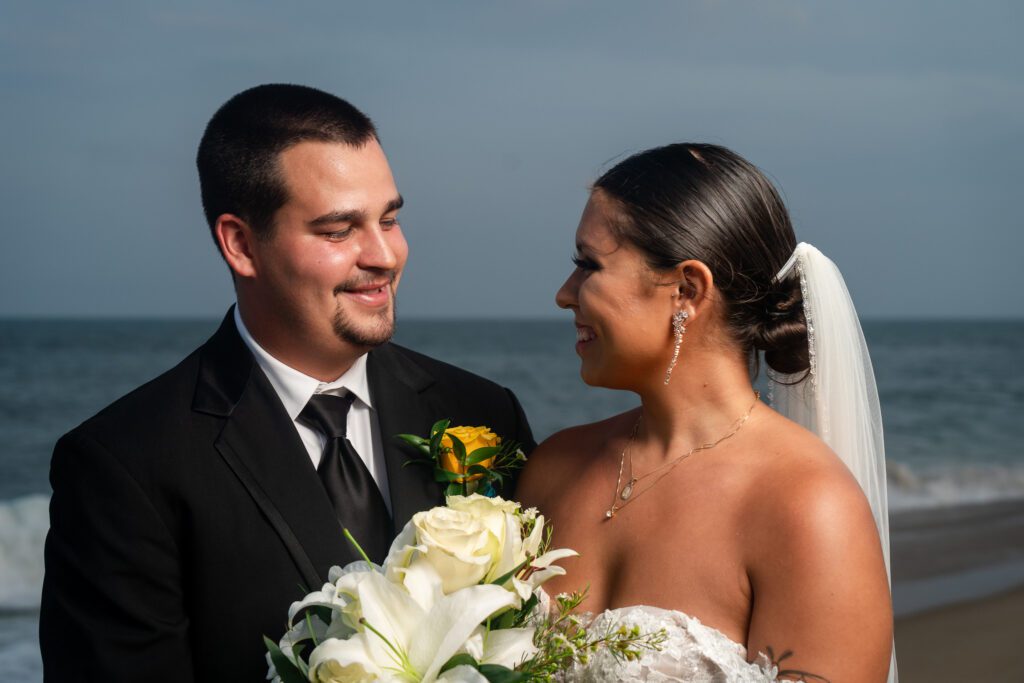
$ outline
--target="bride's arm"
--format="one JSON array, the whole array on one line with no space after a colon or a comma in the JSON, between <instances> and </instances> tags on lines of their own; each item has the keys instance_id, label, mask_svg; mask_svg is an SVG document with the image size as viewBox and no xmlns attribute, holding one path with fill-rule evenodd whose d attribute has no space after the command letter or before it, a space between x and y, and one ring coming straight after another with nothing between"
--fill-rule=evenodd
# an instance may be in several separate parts
<instances>
[{"instance_id":1,"label":"bride's arm","mask_svg":"<svg viewBox=\"0 0 1024 683\"><path fill-rule=\"evenodd\" d=\"M884 682L888 671L892 641L891 600L877 531L867 502L855 481L844 468L827 464L784 475L763 490L764 500L753 502L752 508L761 508L760 515L752 516L757 531L748 562L752 599L752 611L747 646L750 660L762 652L778 664L781 680Z\"/></svg>"}]
</instances>

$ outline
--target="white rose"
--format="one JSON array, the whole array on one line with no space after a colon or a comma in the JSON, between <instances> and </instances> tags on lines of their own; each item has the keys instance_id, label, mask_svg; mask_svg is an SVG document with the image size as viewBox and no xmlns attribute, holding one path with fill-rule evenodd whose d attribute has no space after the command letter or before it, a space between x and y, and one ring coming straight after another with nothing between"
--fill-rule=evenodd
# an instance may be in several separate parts
<instances>
[{"instance_id":1,"label":"white rose","mask_svg":"<svg viewBox=\"0 0 1024 683\"><path fill-rule=\"evenodd\" d=\"M446 497L447 508L468 513L482 522L501 544L504 540L506 527L506 515L515 515L519 510L519 504L496 497L492 498L477 494L472 494L468 496L455 495Z\"/></svg>"},{"instance_id":2,"label":"white rose","mask_svg":"<svg viewBox=\"0 0 1024 683\"><path fill-rule=\"evenodd\" d=\"M423 556L435 569L441 578L443 592L448 595L459 589L478 584L488 573L501 549L499 538L492 532L492 527L470 512L444 507L438 507L414 515L411 522L415 529L417 544L425 549Z\"/></svg>"},{"instance_id":3,"label":"white rose","mask_svg":"<svg viewBox=\"0 0 1024 683\"><path fill-rule=\"evenodd\" d=\"M499 497L494 498L475 494L468 496L449 496L446 501L449 508L469 513L484 524L493 535L497 542L497 549L484 580L490 582L508 573L526 559L521 530L521 510L519 504Z\"/></svg>"}]
</instances>

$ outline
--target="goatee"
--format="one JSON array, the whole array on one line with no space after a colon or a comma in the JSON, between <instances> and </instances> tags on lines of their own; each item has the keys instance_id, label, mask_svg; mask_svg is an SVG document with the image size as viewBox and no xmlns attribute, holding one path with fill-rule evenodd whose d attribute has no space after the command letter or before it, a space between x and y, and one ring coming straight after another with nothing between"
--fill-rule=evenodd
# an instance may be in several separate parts
<instances>
[{"instance_id":1,"label":"goatee","mask_svg":"<svg viewBox=\"0 0 1024 683\"><path fill-rule=\"evenodd\" d=\"M392 338L396 327L395 317L396 319L397 302L394 296L389 307L375 314L372 321L359 326L355 325L350 318L341 307L337 308L332 324L334 332L338 338L353 345L370 348L378 346L387 342Z\"/></svg>"}]
</instances>

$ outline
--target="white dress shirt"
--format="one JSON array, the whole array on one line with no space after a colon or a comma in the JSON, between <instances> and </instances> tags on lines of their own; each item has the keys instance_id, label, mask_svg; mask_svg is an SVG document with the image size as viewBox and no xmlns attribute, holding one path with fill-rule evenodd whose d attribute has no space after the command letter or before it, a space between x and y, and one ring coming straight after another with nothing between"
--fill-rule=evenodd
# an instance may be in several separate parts
<instances>
[{"instance_id":1,"label":"white dress shirt","mask_svg":"<svg viewBox=\"0 0 1024 683\"><path fill-rule=\"evenodd\" d=\"M369 471L381 492L389 513L392 511L378 419L372 404L367 377L367 354L359 357L347 372L332 382L322 382L286 365L272 356L257 343L246 328L236 305L234 312L234 321L241 337L266 375L298 432L315 468L319 464L326 440L323 434L296 420L312 395L321 393L344 396L351 392L355 397L347 416L347 437Z\"/></svg>"}]
</instances>

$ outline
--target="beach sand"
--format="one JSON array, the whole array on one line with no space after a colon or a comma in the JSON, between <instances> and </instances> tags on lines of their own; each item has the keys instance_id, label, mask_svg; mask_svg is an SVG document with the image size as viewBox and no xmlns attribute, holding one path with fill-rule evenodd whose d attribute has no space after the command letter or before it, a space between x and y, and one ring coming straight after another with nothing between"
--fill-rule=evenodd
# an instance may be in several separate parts
<instances>
[{"instance_id":1,"label":"beach sand","mask_svg":"<svg viewBox=\"0 0 1024 683\"><path fill-rule=\"evenodd\" d=\"M900 683L978 682L983 683L1010 682L1019 683L1024 681L1024 587L1005 594L936 610L896 620L895 638Z\"/></svg>"},{"instance_id":2,"label":"beach sand","mask_svg":"<svg viewBox=\"0 0 1024 683\"><path fill-rule=\"evenodd\" d=\"M1016 501L948 509L925 510L893 515L891 531L893 554L894 604L896 609L895 642L901 683L1024 682L1024 502Z\"/></svg>"}]
</instances>

